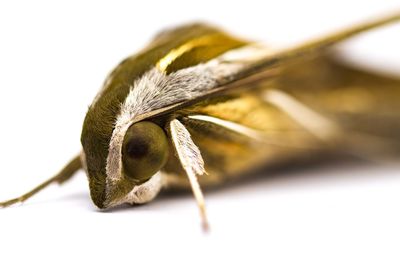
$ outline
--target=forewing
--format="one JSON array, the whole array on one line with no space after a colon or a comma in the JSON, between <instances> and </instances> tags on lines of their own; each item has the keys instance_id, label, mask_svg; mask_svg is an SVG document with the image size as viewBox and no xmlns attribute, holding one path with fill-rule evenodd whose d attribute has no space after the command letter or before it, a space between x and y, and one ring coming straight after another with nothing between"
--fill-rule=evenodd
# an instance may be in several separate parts
<instances>
[{"instance_id":1,"label":"forewing","mask_svg":"<svg viewBox=\"0 0 400 268\"><path fill-rule=\"evenodd\" d=\"M252 85L242 86L238 92L223 96L217 96L175 112L176 115L183 118L183 122L192 135L193 139L202 153L208 175L200 176L200 184L211 185L220 183L226 179L262 166L274 166L287 164L293 161L306 161L333 154L348 154L348 146L353 146L351 154L361 157L365 152L362 147L380 148L380 152L388 149L396 154L400 154L400 145L397 141L400 131L400 79L388 77L348 66L340 62L333 56L321 55L320 57L298 61L283 68L279 77L265 84L260 81ZM263 100L263 93L272 89L284 92L339 127L342 131L335 142L343 145L335 146L322 142L314 135L306 130L283 110ZM223 127L207 122L189 119L189 116L198 114L211 116L239 124L262 133L266 139L262 141L233 132ZM164 170L170 176L169 184L177 186L186 186L186 180L182 179L178 166L172 158Z\"/></svg>"},{"instance_id":2,"label":"forewing","mask_svg":"<svg viewBox=\"0 0 400 268\"><path fill-rule=\"evenodd\" d=\"M278 78L274 81L274 87L286 92L304 104L321 114L328 117L345 129L348 129L383 137L390 139L397 139L400 135L400 92L400 78L396 78L363 70L359 68L349 66L343 63L332 55L330 56L324 56L311 60L296 63L286 67Z\"/></svg>"}]
</instances>

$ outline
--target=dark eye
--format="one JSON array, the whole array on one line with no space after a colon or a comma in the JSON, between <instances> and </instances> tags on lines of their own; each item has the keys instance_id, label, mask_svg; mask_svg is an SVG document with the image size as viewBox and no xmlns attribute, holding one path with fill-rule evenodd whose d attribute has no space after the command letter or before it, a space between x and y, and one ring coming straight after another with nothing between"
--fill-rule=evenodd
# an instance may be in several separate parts
<instances>
[{"instance_id":1,"label":"dark eye","mask_svg":"<svg viewBox=\"0 0 400 268\"><path fill-rule=\"evenodd\" d=\"M164 166L168 157L168 143L166 135L160 126L154 123L146 121L136 123L129 127L124 138L122 150L122 159L125 176L137 184L140 184L146 181Z\"/></svg>"}]
</instances>

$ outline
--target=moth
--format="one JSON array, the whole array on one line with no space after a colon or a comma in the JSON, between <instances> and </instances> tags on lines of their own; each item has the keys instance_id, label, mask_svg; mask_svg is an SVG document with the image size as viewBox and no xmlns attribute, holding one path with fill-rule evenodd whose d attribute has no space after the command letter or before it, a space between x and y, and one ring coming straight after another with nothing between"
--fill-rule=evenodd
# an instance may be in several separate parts
<instances>
[{"instance_id":1,"label":"moth","mask_svg":"<svg viewBox=\"0 0 400 268\"><path fill-rule=\"evenodd\" d=\"M396 157L400 152L400 78L391 78L348 66L337 59L331 49L337 43L377 27L400 20L400 14L395 14L345 29L294 47L277 49L236 37L207 24L192 24L166 30L155 36L148 46L138 53L124 60L112 71L87 111L81 135L82 151L56 175L22 196L0 203L4 207L26 200L52 183L62 183L70 179L75 172L82 169L86 172L89 182L91 199L98 208L107 209L124 203L139 204L150 202L163 189L191 189L198 204L203 224L207 226L207 217L202 188L221 184L231 177L265 165L275 165L292 161L315 158L328 154L346 154L377 161Z\"/></svg>"}]
</instances>

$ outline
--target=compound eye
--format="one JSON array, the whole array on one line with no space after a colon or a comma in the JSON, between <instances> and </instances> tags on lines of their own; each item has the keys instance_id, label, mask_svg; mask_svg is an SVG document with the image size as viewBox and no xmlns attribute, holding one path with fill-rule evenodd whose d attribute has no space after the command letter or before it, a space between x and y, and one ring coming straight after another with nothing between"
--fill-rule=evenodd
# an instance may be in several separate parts
<instances>
[{"instance_id":1,"label":"compound eye","mask_svg":"<svg viewBox=\"0 0 400 268\"><path fill-rule=\"evenodd\" d=\"M164 166L168 158L168 153L169 151L167 138L163 129L156 124L148 121L143 121L131 125L127 131L124 138L122 150L122 160L125 177L131 180L138 185L146 181Z\"/></svg>"}]
</instances>

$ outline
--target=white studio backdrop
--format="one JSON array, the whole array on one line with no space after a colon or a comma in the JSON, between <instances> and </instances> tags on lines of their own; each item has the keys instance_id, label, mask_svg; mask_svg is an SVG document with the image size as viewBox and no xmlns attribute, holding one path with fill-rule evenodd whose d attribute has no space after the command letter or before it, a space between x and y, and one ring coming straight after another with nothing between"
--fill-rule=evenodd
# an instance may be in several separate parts
<instances>
[{"instance_id":1,"label":"white studio backdrop","mask_svg":"<svg viewBox=\"0 0 400 268\"><path fill-rule=\"evenodd\" d=\"M256 179L206 194L212 231L206 235L201 232L197 208L191 195L164 197L148 205L133 208L127 207L104 213L98 211L91 202L85 174L81 173L62 187L53 186L21 206L0 210L0 267L93 267L149 267L158 266L192 267L235 266L262 267L399 267L400 234L398 209L400 202L400 170L394 167L358 166L327 166L272 174L268 180ZM0 200L14 197L52 175L80 150L80 134L82 122L88 106L108 73L119 61L143 47L154 34L166 27L193 21L211 22L237 35L279 46L294 44L380 14L400 9L400 1L285 1L54 1L4 1L0 3L0 85L1 153ZM340 50L349 62L379 71L400 74L400 25L395 25L363 36L341 46Z\"/></svg>"}]
</instances>

